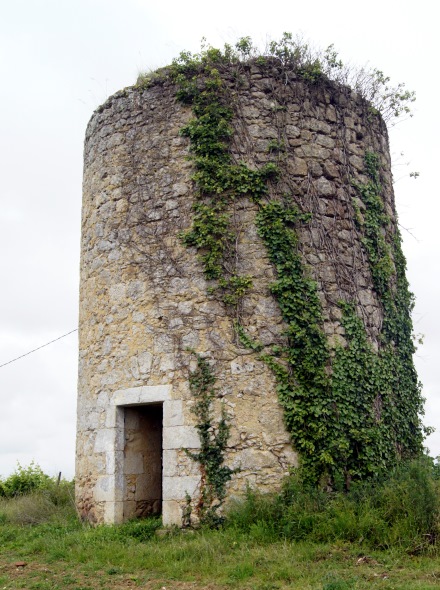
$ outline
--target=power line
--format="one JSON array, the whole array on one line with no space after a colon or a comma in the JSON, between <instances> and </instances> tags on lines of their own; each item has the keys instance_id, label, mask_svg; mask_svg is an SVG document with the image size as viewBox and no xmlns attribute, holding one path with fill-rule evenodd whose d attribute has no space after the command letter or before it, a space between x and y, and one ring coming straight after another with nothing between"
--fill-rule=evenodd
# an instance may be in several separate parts
<instances>
[{"instance_id":1,"label":"power line","mask_svg":"<svg viewBox=\"0 0 440 590\"><path fill-rule=\"evenodd\" d=\"M73 333L79 330L77 328L57 338L46 343L41 346L15 358L7 362L0 365L0 369L1 368L16 361L37 351Z\"/></svg>"}]
</instances>

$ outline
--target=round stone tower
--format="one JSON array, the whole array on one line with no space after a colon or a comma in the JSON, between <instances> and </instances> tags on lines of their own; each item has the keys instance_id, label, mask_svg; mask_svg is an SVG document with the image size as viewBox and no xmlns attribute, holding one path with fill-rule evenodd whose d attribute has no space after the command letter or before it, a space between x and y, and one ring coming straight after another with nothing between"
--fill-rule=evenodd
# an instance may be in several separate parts
<instances>
[{"instance_id":1,"label":"round stone tower","mask_svg":"<svg viewBox=\"0 0 440 590\"><path fill-rule=\"evenodd\" d=\"M363 327L367 354L376 355L383 345L385 309L368 248L368 199L365 191L375 173L380 176L381 212L387 224L379 231L389 249L391 291L394 283L397 263L391 247L397 233L386 125L364 100L349 89L324 79L313 84L293 73L287 77L274 62L242 65L240 85L229 73L222 75L231 100L233 137L228 148L232 164L256 171L273 162L279 172L277 178L269 179L261 201L242 191L237 198L229 198L219 214L227 217L229 244L222 263L228 277L246 277L246 286L237 297L219 297L219 278L208 277L202 260L205 250L184 237L192 229L201 191L195 180L190 138L180 132L194 117L191 106L176 100L176 86L167 73L143 87L135 87L116 93L92 115L85 140L79 335L80 339L77 454L77 504L82 516L94 522L119 522L134 516L162 513L165 524L180 524L190 497L195 507L205 476L196 457L201 444L190 377L197 369L197 358L205 358L216 381L212 400L213 432L219 423L220 407L225 408L229 434L224 451L224 463L230 470L226 496L240 495L248 484L263 491L276 490L302 452L295 443L295 419L286 421L286 404L282 397L282 378L298 381L288 350L289 325L273 284L280 280L280 269L274 262L274 251L268 248L260 213L265 203L285 203L286 194L304 220L295 227L298 258L321 307L319 322L328 355L322 375L330 380L333 363L351 344L341 302L349 302ZM378 425L383 418L383 394L376 391L370 403ZM322 414L339 405L337 394L328 389L331 399ZM365 154L374 154L377 170L369 170ZM304 429L312 428L313 411L304 421ZM311 453L323 452L317 443Z\"/></svg>"}]
</instances>

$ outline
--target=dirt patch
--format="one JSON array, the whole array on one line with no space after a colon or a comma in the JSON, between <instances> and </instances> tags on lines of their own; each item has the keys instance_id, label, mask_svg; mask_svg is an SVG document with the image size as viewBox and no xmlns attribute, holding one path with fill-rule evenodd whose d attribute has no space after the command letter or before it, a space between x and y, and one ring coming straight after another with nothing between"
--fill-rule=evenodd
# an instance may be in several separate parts
<instances>
[{"instance_id":1,"label":"dirt patch","mask_svg":"<svg viewBox=\"0 0 440 590\"><path fill-rule=\"evenodd\" d=\"M168 581L161 579L152 579L148 572L139 572L131 574L112 572L112 567L107 571L85 572L72 567L67 568L65 563L61 562L54 564L44 564L36 562L22 562L14 561L9 563L0 562L0 578L4 583L5 579L7 585L3 584L3 588L25 588L29 586L37 587L46 590L60 587L75 590L88 590L103 589L120 590L130 588L141 588L147 590L221 590L223 586L211 584L201 584L196 582Z\"/></svg>"}]
</instances>

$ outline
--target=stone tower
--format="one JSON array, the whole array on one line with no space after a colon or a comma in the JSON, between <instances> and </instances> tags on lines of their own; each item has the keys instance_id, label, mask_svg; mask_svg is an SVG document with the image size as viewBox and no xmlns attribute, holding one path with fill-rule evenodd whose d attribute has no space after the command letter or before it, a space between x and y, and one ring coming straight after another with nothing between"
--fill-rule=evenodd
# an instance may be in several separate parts
<instances>
[{"instance_id":1,"label":"stone tower","mask_svg":"<svg viewBox=\"0 0 440 590\"><path fill-rule=\"evenodd\" d=\"M182 237L192 226L197 195L189 139L179 132L194 117L190 107L176 100L176 86L166 74L144 87L132 87L114 95L92 115L85 140L80 303L80 336L76 497L80 514L94 522L121 522L127 518L162 512L164 524L181 523L186 497L196 498L201 486L200 465L189 456L200 447L189 377L195 366L193 350L208 360L216 377L215 413L223 402L231 426L224 462L235 471L228 485L228 498L241 493L248 484L264 491L274 490L298 459L285 419L275 373L260 353L286 342L286 323L271 286L278 276L256 224L259 204L246 193L227 203L228 222L234 234L233 274L252 277L252 284L232 306L221 300L205 272L197 248L184 245ZM280 181L270 184L266 197L290 193L301 211L313 213L310 219L297 227L298 249L306 274L313 280L322 310L322 328L329 354L328 367L341 349L348 346L340 302L351 301L362 321L371 355L381 349L385 311L365 247L364 215L368 205L356 186L366 186L369 180L364 154L375 153L379 164L383 214L388 220L382 235L388 244L394 240L396 222L387 134L384 122L363 99L346 87L325 80L313 85L291 72L288 80L275 63L243 65L239 87L225 78L234 103L234 138L230 145L231 158L256 170L273 161L284 171ZM237 320L245 330L249 341L258 342L254 349L237 336ZM375 396L376 419L379 424L383 397Z\"/></svg>"}]
</instances>

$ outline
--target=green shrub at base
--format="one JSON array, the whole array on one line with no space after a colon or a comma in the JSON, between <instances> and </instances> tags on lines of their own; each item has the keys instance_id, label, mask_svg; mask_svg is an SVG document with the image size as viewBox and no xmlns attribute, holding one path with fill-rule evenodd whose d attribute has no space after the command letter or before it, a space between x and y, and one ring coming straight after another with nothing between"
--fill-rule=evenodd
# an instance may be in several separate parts
<instances>
[{"instance_id":1,"label":"green shrub at base","mask_svg":"<svg viewBox=\"0 0 440 590\"><path fill-rule=\"evenodd\" d=\"M227 526L241 530L257 540L271 542L284 538L294 541L308 541L320 543L340 541L357 543L379 549L397 547L413 553L422 552L435 544L440 531L440 480L437 467L431 459L425 457L420 460L400 464L388 478L378 478L352 484L349 492L326 492L304 482L299 469L286 480L282 492L275 495L265 495L248 489L246 499L232 507L228 515Z\"/></svg>"},{"instance_id":2,"label":"green shrub at base","mask_svg":"<svg viewBox=\"0 0 440 590\"><path fill-rule=\"evenodd\" d=\"M0 496L6 497L8 498L27 493L37 489L44 489L49 486L52 479L42 471L41 467L32 461L27 467L23 467L20 463L17 462L17 467L15 472L5 479L0 479Z\"/></svg>"},{"instance_id":3,"label":"green shrub at base","mask_svg":"<svg viewBox=\"0 0 440 590\"><path fill-rule=\"evenodd\" d=\"M16 471L5 479L0 479L0 524L9 523L22 525L27 524L39 524L53 520L67 521L77 516L74 504L74 482L51 477L43 472L41 468L32 461L29 466L23 467L18 462Z\"/></svg>"}]
</instances>

